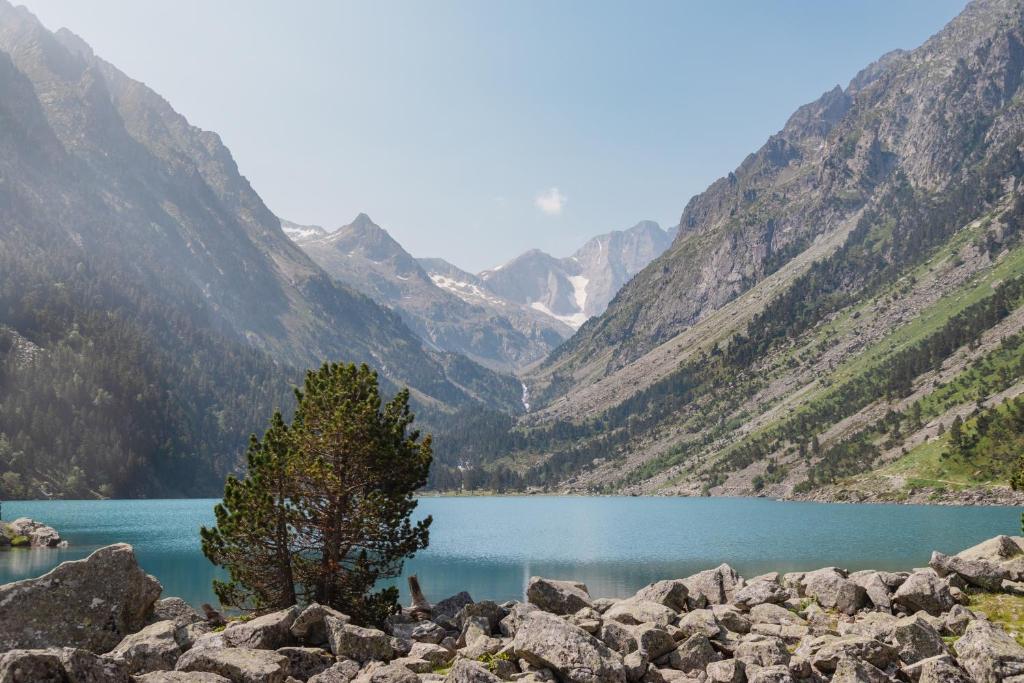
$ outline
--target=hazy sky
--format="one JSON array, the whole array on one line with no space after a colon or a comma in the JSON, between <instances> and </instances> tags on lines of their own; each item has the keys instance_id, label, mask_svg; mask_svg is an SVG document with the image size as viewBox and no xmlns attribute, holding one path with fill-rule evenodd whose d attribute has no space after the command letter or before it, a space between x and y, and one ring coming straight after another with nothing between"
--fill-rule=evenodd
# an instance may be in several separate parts
<instances>
[{"instance_id":1,"label":"hazy sky","mask_svg":"<svg viewBox=\"0 0 1024 683\"><path fill-rule=\"evenodd\" d=\"M442 256L471 271L498 264L533 246L562 257L593 235L649 219L672 226L690 197L730 170L783 125L788 115L892 48L914 48L956 14L965 0L765 1L734 2L546 0L387 1L22 0L51 29L67 26L129 75L152 86L195 125L220 133L242 170L273 211L291 220L337 227L366 211L416 256Z\"/></svg>"}]
</instances>

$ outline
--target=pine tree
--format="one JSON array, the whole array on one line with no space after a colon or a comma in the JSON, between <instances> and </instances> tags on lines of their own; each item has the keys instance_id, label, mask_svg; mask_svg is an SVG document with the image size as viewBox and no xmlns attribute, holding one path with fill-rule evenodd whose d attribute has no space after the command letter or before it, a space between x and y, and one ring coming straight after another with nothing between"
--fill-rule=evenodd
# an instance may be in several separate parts
<instances>
[{"instance_id":1,"label":"pine tree","mask_svg":"<svg viewBox=\"0 0 1024 683\"><path fill-rule=\"evenodd\" d=\"M382 406L376 374L369 367L326 363L318 370L307 372L302 389L296 389L297 408L291 427L276 413L262 441L252 438L248 455L249 471L244 479L227 479L224 502L216 507L217 527L202 530L203 551L211 561L228 569L230 581L214 583L217 594L224 605L264 611L315 600L350 615L356 623L378 624L397 607L398 591L392 587L372 592L380 580L398 577L405 559L428 545L430 517L414 523L410 520L417 503L413 493L426 483L431 461L431 439L410 428L413 422L407 389Z\"/></svg>"}]
</instances>

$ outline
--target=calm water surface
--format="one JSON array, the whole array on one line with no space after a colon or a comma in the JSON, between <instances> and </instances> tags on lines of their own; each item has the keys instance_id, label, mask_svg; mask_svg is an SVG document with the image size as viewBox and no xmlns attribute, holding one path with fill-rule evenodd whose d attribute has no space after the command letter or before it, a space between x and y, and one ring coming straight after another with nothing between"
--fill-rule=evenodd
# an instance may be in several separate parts
<instances>
[{"instance_id":1,"label":"calm water surface","mask_svg":"<svg viewBox=\"0 0 1024 683\"><path fill-rule=\"evenodd\" d=\"M477 599L520 599L529 575L584 580L595 596L623 596L656 579L681 577L726 561L747 577L768 571L796 571L833 565L851 568L907 569L926 564L933 549L951 553L1000 533L1018 534L1021 509L1006 507L970 508L887 505L843 505L728 498L510 497L423 498L417 513L434 517L429 548L406 564L406 573L418 573L427 596L434 601L466 589ZM41 574L62 561L81 558L97 548L117 541L133 544L143 568L164 583L164 596L177 595L195 604L214 601L210 585L217 572L200 552L198 528L212 523L214 500L152 500L144 501L59 501L3 503L3 517L8 520L25 515L55 526L71 545L63 550L0 550L0 583Z\"/></svg>"}]
</instances>

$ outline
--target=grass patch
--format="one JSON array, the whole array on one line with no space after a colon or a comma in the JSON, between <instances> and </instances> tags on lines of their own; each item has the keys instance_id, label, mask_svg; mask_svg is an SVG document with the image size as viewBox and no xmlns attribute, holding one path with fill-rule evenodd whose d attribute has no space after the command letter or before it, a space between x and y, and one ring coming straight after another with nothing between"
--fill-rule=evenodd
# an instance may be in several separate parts
<instances>
[{"instance_id":1,"label":"grass patch","mask_svg":"<svg viewBox=\"0 0 1024 683\"><path fill-rule=\"evenodd\" d=\"M968 595L970 600L968 607L973 611L985 613L992 623L998 624L1020 643L1024 647L1024 597L1000 593L973 593Z\"/></svg>"}]
</instances>

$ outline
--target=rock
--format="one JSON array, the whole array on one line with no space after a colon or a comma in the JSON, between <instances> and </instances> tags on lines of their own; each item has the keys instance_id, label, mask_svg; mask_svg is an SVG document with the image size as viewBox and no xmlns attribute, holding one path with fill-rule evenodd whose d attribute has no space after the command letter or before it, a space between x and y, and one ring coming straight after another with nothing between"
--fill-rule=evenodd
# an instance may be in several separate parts
<instances>
[{"instance_id":1,"label":"rock","mask_svg":"<svg viewBox=\"0 0 1024 683\"><path fill-rule=\"evenodd\" d=\"M638 591L630 600L637 601L653 602L670 608L677 612L685 611L687 607L688 588L683 580L662 580L648 585Z\"/></svg>"},{"instance_id":2,"label":"rock","mask_svg":"<svg viewBox=\"0 0 1024 683\"><path fill-rule=\"evenodd\" d=\"M898 649L898 655L901 661L907 664L912 664L918 661L948 653L947 649L940 635L933 626L920 616L915 615L897 620L893 628L893 638Z\"/></svg>"},{"instance_id":3,"label":"rock","mask_svg":"<svg viewBox=\"0 0 1024 683\"><path fill-rule=\"evenodd\" d=\"M603 624L599 633L600 640L613 650L624 656L639 649L639 644L633 628L615 621L608 621Z\"/></svg>"},{"instance_id":4,"label":"rock","mask_svg":"<svg viewBox=\"0 0 1024 683\"><path fill-rule=\"evenodd\" d=\"M495 655L504 648L505 644L502 640L486 636L478 638L468 645L458 651L461 656L470 659L480 659L486 656Z\"/></svg>"},{"instance_id":5,"label":"rock","mask_svg":"<svg viewBox=\"0 0 1024 683\"><path fill-rule=\"evenodd\" d=\"M352 680L358 683L419 683L419 677L414 673L405 667L391 663L387 664L380 662L374 662L363 670Z\"/></svg>"},{"instance_id":6,"label":"rock","mask_svg":"<svg viewBox=\"0 0 1024 683\"><path fill-rule=\"evenodd\" d=\"M969 623L978 617L969 609L961 605L955 605L948 613L943 616L943 631L950 635L962 635Z\"/></svg>"},{"instance_id":7,"label":"rock","mask_svg":"<svg viewBox=\"0 0 1024 683\"><path fill-rule=\"evenodd\" d=\"M694 634L681 643L669 656L669 663L672 668L688 673L702 671L711 663L721 659L721 655L716 651L707 637L702 634Z\"/></svg>"},{"instance_id":8,"label":"rock","mask_svg":"<svg viewBox=\"0 0 1024 683\"><path fill-rule=\"evenodd\" d=\"M746 680L744 665L741 661L734 659L729 659L708 664L706 668L707 679L708 683L744 683Z\"/></svg>"},{"instance_id":9,"label":"rock","mask_svg":"<svg viewBox=\"0 0 1024 683\"><path fill-rule=\"evenodd\" d=\"M1000 535L959 552L956 557L968 560L985 560L996 563L1001 563L1020 555L1024 554L1024 538Z\"/></svg>"},{"instance_id":10,"label":"rock","mask_svg":"<svg viewBox=\"0 0 1024 683\"><path fill-rule=\"evenodd\" d=\"M308 683L347 683L352 680L359 674L360 668L358 663L352 660L344 660L336 663L331 667L323 672L314 676L309 679Z\"/></svg>"},{"instance_id":11,"label":"rock","mask_svg":"<svg viewBox=\"0 0 1024 683\"><path fill-rule=\"evenodd\" d=\"M295 618L290 627L290 634L299 641L311 645L322 645L328 643L328 634L324 618L329 615L339 622L348 623L350 618L337 610L314 602L305 607Z\"/></svg>"},{"instance_id":12,"label":"rock","mask_svg":"<svg viewBox=\"0 0 1024 683\"><path fill-rule=\"evenodd\" d=\"M457 614L455 618L456 625L461 629L467 620L473 618L484 618L488 623L488 633L492 633L498 630L498 626L501 620L506 616L508 612L492 601L488 600L467 604Z\"/></svg>"},{"instance_id":13,"label":"rock","mask_svg":"<svg viewBox=\"0 0 1024 683\"><path fill-rule=\"evenodd\" d=\"M774 665L776 666L764 667L759 669L748 678L748 683L796 683L788 668L784 665Z\"/></svg>"},{"instance_id":14,"label":"rock","mask_svg":"<svg viewBox=\"0 0 1024 683\"><path fill-rule=\"evenodd\" d=\"M948 611L956 604L950 592L948 585L944 582L932 571L918 571L910 575L897 590L893 597L893 603L909 613L913 613L921 610L936 616Z\"/></svg>"},{"instance_id":15,"label":"rock","mask_svg":"<svg viewBox=\"0 0 1024 683\"><path fill-rule=\"evenodd\" d=\"M788 624L805 626L806 622L803 618L781 606L773 604L765 603L752 608L749 613L749 618L753 624Z\"/></svg>"},{"instance_id":16,"label":"rock","mask_svg":"<svg viewBox=\"0 0 1024 683\"><path fill-rule=\"evenodd\" d=\"M115 661L122 662L131 674L167 670L173 670L182 651L176 639L177 627L173 621L167 620L154 623L127 637L105 656Z\"/></svg>"},{"instance_id":17,"label":"rock","mask_svg":"<svg viewBox=\"0 0 1024 683\"><path fill-rule=\"evenodd\" d=\"M1000 628L986 621L977 620L970 623L965 630L964 635L956 642L955 647L960 664L977 683L996 683L1004 681L1014 676L1024 676L1024 649L1008 634Z\"/></svg>"},{"instance_id":18,"label":"rock","mask_svg":"<svg viewBox=\"0 0 1024 683\"><path fill-rule=\"evenodd\" d=\"M287 657L271 651L241 648L204 648L187 652L177 661L176 671L215 673L228 679L233 683L285 683L289 662Z\"/></svg>"},{"instance_id":19,"label":"rock","mask_svg":"<svg viewBox=\"0 0 1024 683\"><path fill-rule=\"evenodd\" d=\"M472 598L468 592L463 591L434 604L432 610L433 617L436 621L439 617L441 618L454 619L458 612L466 606L474 602Z\"/></svg>"},{"instance_id":20,"label":"rock","mask_svg":"<svg viewBox=\"0 0 1024 683\"><path fill-rule=\"evenodd\" d=\"M748 610L757 605L768 603L780 604L789 598L789 593L782 586L775 582L760 580L748 584L737 592L734 597L733 602L739 609Z\"/></svg>"},{"instance_id":21,"label":"rock","mask_svg":"<svg viewBox=\"0 0 1024 683\"><path fill-rule=\"evenodd\" d=\"M751 622L745 615L732 605L712 605L711 610L718 622L729 631L739 634L745 634L750 632L751 626Z\"/></svg>"},{"instance_id":22,"label":"rock","mask_svg":"<svg viewBox=\"0 0 1024 683\"><path fill-rule=\"evenodd\" d=\"M889 683L892 679L884 672L869 663L846 658L839 661L835 669L832 679L832 683Z\"/></svg>"},{"instance_id":23,"label":"rock","mask_svg":"<svg viewBox=\"0 0 1024 683\"><path fill-rule=\"evenodd\" d=\"M581 629L571 625L554 615L543 612L535 612L526 614L516 633L512 646L518 655L536 667L552 669L563 679L572 683L625 683L625 672L622 659L599 641Z\"/></svg>"},{"instance_id":24,"label":"rock","mask_svg":"<svg viewBox=\"0 0 1024 683\"><path fill-rule=\"evenodd\" d=\"M260 616L245 622L232 622L223 632L224 641L227 646L231 647L274 650L291 644L293 637L290 630L300 612L299 607L293 607Z\"/></svg>"},{"instance_id":25,"label":"rock","mask_svg":"<svg viewBox=\"0 0 1024 683\"><path fill-rule=\"evenodd\" d=\"M527 603L515 603L508 611L508 615L499 623L499 630L504 637L514 637L519 625L526 614L534 612L541 611L537 606Z\"/></svg>"},{"instance_id":26,"label":"rock","mask_svg":"<svg viewBox=\"0 0 1024 683\"><path fill-rule=\"evenodd\" d=\"M436 668L446 666L453 658L455 654L439 645L428 643L415 643L410 652L409 656L419 658L429 662Z\"/></svg>"},{"instance_id":27,"label":"rock","mask_svg":"<svg viewBox=\"0 0 1024 683\"><path fill-rule=\"evenodd\" d=\"M134 676L135 683L230 683L230 680L219 675L211 673L203 672L162 671Z\"/></svg>"},{"instance_id":28,"label":"rock","mask_svg":"<svg viewBox=\"0 0 1024 683\"><path fill-rule=\"evenodd\" d=\"M158 581L139 569L132 547L122 543L97 550L83 560L65 562L41 577L0 585L0 651L31 648L70 647L85 649L98 654L109 651L127 635L140 630L146 623L162 588Z\"/></svg>"},{"instance_id":29,"label":"rock","mask_svg":"<svg viewBox=\"0 0 1024 683\"><path fill-rule=\"evenodd\" d=\"M804 592L806 596L814 598L823 607L827 609L834 609L843 614L852 615L864 606L867 596L866 590L861 586L850 580L841 572L834 568L827 568L807 573L804 577Z\"/></svg>"},{"instance_id":30,"label":"rock","mask_svg":"<svg viewBox=\"0 0 1024 683\"><path fill-rule=\"evenodd\" d=\"M61 538L58 532L51 527L28 518L19 518L9 524L10 530L14 536L21 536L28 537L31 547L54 548L68 545Z\"/></svg>"},{"instance_id":31,"label":"rock","mask_svg":"<svg viewBox=\"0 0 1024 683\"><path fill-rule=\"evenodd\" d=\"M678 625L684 637L684 638L699 633L704 635L709 638L715 638L719 636L723 628L712 610L708 609L697 609L683 615L680 620Z\"/></svg>"},{"instance_id":32,"label":"rock","mask_svg":"<svg viewBox=\"0 0 1024 683\"><path fill-rule=\"evenodd\" d=\"M917 669L916 674L908 672L908 677L919 683L974 683L964 670L949 656L941 656L922 661L914 665Z\"/></svg>"},{"instance_id":33,"label":"rock","mask_svg":"<svg viewBox=\"0 0 1024 683\"><path fill-rule=\"evenodd\" d=\"M492 673L481 663L465 659L460 659L454 665L444 680L449 683L498 683L502 680Z\"/></svg>"},{"instance_id":34,"label":"rock","mask_svg":"<svg viewBox=\"0 0 1024 683\"><path fill-rule=\"evenodd\" d=\"M870 571L868 572L860 572L850 575L849 579L863 588L869 601L877 608L888 612L892 610L892 591L879 572Z\"/></svg>"},{"instance_id":35,"label":"rock","mask_svg":"<svg viewBox=\"0 0 1024 683\"><path fill-rule=\"evenodd\" d=\"M407 624L398 624L393 627L393 635L402 640L406 640L412 642L418 642L438 644L446 637L447 633L444 628L430 621L425 621Z\"/></svg>"},{"instance_id":36,"label":"rock","mask_svg":"<svg viewBox=\"0 0 1024 683\"><path fill-rule=\"evenodd\" d=\"M389 636L381 631L357 626L342 621L328 614L325 619L331 651L338 658L350 659L363 663L373 660L382 661L390 661L394 656L394 650Z\"/></svg>"},{"instance_id":37,"label":"rock","mask_svg":"<svg viewBox=\"0 0 1024 683\"><path fill-rule=\"evenodd\" d=\"M471 617L465 623L457 641L460 645L464 646L472 643L479 638L484 637L490 637L491 633L489 622L486 618L480 617Z\"/></svg>"},{"instance_id":38,"label":"rock","mask_svg":"<svg viewBox=\"0 0 1024 683\"><path fill-rule=\"evenodd\" d=\"M1002 581L1009 578L1008 572L999 565L984 559L967 559L955 556L948 556L936 551L932 553L929 565L941 578L955 573L969 584L990 591L999 591Z\"/></svg>"},{"instance_id":39,"label":"rock","mask_svg":"<svg viewBox=\"0 0 1024 683\"><path fill-rule=\"evenodd\" d=\"M748 670L760 667L769 667L779 665L788 665L791 655L782 639L757 635L751 635L742 639L735 649L734 657L742 662Z\"/></svg>"},{"instance_id":40,"label":"rock","mask_svg":"<svg viewBox=\"0 0 1024 683\"><path fill-rule=\"evenodd\" d=\"M328 669L335 664L335 658L329 653L320 648L300 647L281 647L276 652L288 659L287 671L288 675L303 681Z\"/></svg>"},{"instance_id":41,"label":"rock","mask_svg":"<svg viewBox=\"0 0 1024 683\"><path fill-rule=\"evenodd\" d=\"M4 683L66 683L67 679L63 665L57 651L52 650L28 649L13 649L0 655L0 680Z\"/></svg>"},{"instance_id":42,"label":"rock","mask_svg":"<svg viewBox=\"0 0 1024 683\"><path fill-rule=\"evenodd\" d=\"M867 662L880 669L886 669L897 661L897 654L894 648L880 641L863 636L845 636L841 637L823 636L801 645L796 652L802 656L806 656L815 668L826 673L834 672L841 659L847 658Z\"/></svg>"},{"instance_id":43,"label":"rock","mask_svg":"<svg viewBox=\"0 0 1024 683\"><path fill-rule=\"evenodd\" d=\"M132 679L126 666L120 663L84 650L72 648L62 648L56 651L60 659L69 683L131 683Z\"/></svg>"},{"instance_id":44,"label":"rock","mask_svg":"<svg viewBox=\"0 0 1024 683\"><path fill-rule=\"evenodd\" d=\"M627 681L631 683L635 683L641 680L649 667L649 661L647 657L639 651L635 651L626 655L623 659L623 664L625 671Z\"/></svg>"},{"instance_id":45,"label":"rock","mask_svg":"<svg viewBox=\"0 0 1024 683\"><path fill-rule=\"evenodd\" d=\"M677 645L675 640L663 626L652 623L646 623L635 626L629 627L632 631L637 645L637 650L649 660L654 660L659 658L675 649Z\"/></svg>"},{"instance_id":46,"label":"rock","mask_svg":"<svg viewBox=\"0 0 1024 683\"><path fill-rule=\"evenodd\" d=\"M592 602L586 585L579 582L551 580L538 577L530 577L526 593L528 602L547 612L559 615L572 614L585 607L592 607Z\"/></svg>"},{"instance_id":47,"label":"rock","mask_svg":"<svg viewBox=\"0 0 1024 683\"><path fill-rule=\"evenodd\" d=\"M637 601L631 600L622 600L603 614L604 619L632 625L651 622L663 625L668 625L676 620L677 614L674 610L659 603L641 600Z\"/></svg>"},{"instance_id":48,"label":"rock","mask_svg":"<svg viewBox=\"0 0 1024 683\"><path fill-rule=\"evenodd\" d=\"M179 627L194 623L206 621L194 608L181 598L175 597L169 597L158 600L154 603L152 618L154 622L168 620L172 621Z\"/></svg>"},{"instance_id":49,"label":"rock","mask_svg":"<svg viewBox=\"0 0 1024 683\"><path fill-rule=\"evenodd\" d=\"M856 615L854 621L850 622L843 621L838 624L838 633L843 636L850 635L859 635L885 641L889 640L898 621L897 617L887 613L879 612L868 612Z\"/></svg>"},{"instance_id":50,"label":"rock","mask_svg":"<svg viewBox=\"0 0 1024 683\"><path fill-rule=\"evenodd\" d=\"M731 602L741 582L739 575L727 564L723 564L716 568L700 572L682 580L688 590L691 604L698 594L703 595L709 604L725 604Z\"/></svg>"}]
</instances>

